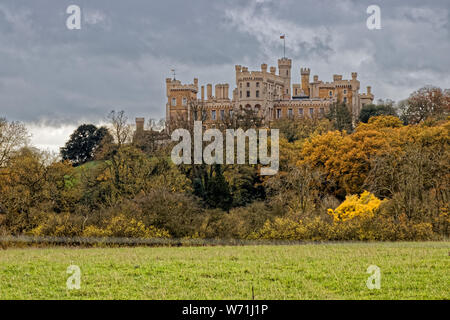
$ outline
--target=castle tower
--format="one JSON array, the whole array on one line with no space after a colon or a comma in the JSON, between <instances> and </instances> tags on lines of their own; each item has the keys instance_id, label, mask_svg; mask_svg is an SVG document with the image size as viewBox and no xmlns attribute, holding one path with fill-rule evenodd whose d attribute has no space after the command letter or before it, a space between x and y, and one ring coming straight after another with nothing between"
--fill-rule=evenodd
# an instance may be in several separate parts
<instances>
[{"instance_id":1,"label":"castle tower","mask_svg":"<svg viewBox=\"0 0 450 320\"><path fill-rule=\"evenodd\" d=\"M198 85L198 79L195 77L193 83L189 84L182 84L180 80L170 79L172 78L166 78L166 94L167 98L166 109L166 131L169 133L172 129L171 127L173 123L182 119L189 120L190 118L190 108L189 101L193 101L197 99Z\"/></svg>"},{"instance_id":2,"label":"castle tower","mask_svg":"<svg viewBox=\"0 0 450 320\"><path fill-rule=\"evenodd\" d=\"M308 68L301 68L300 72L301 74L301 83L302 89L303 91L306 96L310 96L309 83L310 85L310 69ZM317 79L318 81L318 78Z\"/></svg>"},{"instance_id":3,"label":"castle tower","mask_svg":"<svg viewBox=\"0 0 450 320\"><path fill-rule=\"evenodd\" d=\"M279 75L283 80L284 84L283 99L287 99L287 100L291 98L291 72L292 60L287 58L283 58L278 60Z\"/></svg>"},{"instance_id":4,"label":"castle tower","mask_svg":"<svg viewBox=\"0 0 450 320\"><path fill-rule=\"evenodd\" d=\"M144 127L145 119L141 117L135 119L136 127L136 134L142 134L144 131Z\"/></svg>"}]
</instances>

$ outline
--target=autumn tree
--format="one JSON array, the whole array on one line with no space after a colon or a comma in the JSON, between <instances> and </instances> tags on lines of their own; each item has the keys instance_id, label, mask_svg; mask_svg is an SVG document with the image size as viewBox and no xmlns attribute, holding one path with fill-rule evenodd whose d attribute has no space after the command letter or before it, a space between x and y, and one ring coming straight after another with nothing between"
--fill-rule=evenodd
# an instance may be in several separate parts
<instances>
[{"instance_id":1,"label":"autumn tree","mask_svg":"<svg viewBox=\"0 0 450 320\"><path fill-rule=\"evenodd\" d=\"M409 98L402 104L402 118L406 124L416 124L422 122L428 118L432 118L445 119L450 113L450 90L443 90L440 88L431 86L427 86L420 89L411 94Z\"/></svg>"}]
</instances>

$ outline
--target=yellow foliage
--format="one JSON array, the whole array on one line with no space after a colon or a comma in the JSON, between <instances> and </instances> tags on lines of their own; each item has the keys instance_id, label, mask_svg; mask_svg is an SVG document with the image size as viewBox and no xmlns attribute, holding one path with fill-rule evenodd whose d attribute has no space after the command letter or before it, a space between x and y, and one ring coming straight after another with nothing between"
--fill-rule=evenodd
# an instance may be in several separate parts
<instances>
[{"instance_id":1,"label":"yellow foliage","mask_svg":"<svg viewBox=\"0 0 450 320\"><path fill-rule=\"evenodd\" d=\"M92 225L85 228L83 232L83 236L88 237L125 237L148 238L169 238L170 234L165 230L156 228L157 227L151 226L147 227L142 221L137 220L133 218L130 219L125 216L121 214L110 219L104 228L97 227Z\"/></svg>"},{"instance_id":2,"label":"yellow foliage","mask_svg":"<svg viewBox=\"0 0 450 320\"><path fill-rule=\"evenodd\" d=\"M373 194L365 190L360 196L356 195L347 196L344 202L341 203L335 210L331 209L328 209L328 214L332 216L335 221L343 221L350 220L356 217L369 218L373 218L376 211L380 205L383 201L379 199Z\"/></svg>"}]
</instances>

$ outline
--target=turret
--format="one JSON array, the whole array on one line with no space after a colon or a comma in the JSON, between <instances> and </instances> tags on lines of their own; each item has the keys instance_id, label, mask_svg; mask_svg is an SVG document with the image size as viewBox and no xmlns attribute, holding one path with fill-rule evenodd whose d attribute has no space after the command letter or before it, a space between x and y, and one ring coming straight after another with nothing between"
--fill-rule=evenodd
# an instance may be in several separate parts
<instances>
[{"instance_id":1,"label":"turret","mask_svg":"<svg viewBox=\"0 0 450 320\"><path fill-rule=\"evenodd\" d=\"M284 83L284 89L283 96L286 98L290 99L291 95L291 72L292 60L287 58L283 58L278 60L279 76L283 79Z\"/></svg>"},{"instance_id":2,"label":"turret","mask_svg":"<svg viewBox=\"0 0 450 320\"><path fill-rule=\"evenodd\" d=\"M308 68L302 68L300 69L301 77L301 81L302 89L305 95L309 96L310 94L309 90L310 76L310 69Z\"/></svg>"}]
</instances>

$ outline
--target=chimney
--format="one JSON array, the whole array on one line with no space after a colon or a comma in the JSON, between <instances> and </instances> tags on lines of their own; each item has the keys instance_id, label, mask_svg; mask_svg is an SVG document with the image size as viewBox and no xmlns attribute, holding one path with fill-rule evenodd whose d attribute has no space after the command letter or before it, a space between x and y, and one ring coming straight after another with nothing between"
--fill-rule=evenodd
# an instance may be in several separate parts
<instances>
[{"instance_id":1,"label":"chimney","mask_svg":"<svg viewBox=\"0 0 450 320\"><path fill-rule=\"evenodd\" d=\"M367 86L367 95L371 95L371 86Z\"/></svg>"},{"instance_id":2,"label":"chimney","mask_svg":"<svg viewBox=\"0 0 450 320\"><path fill-rule=\"evenodd\" d=\"M144 125L145 119L141 117L140 118L136 118L135 120L136 126L136 133L143 133L144 129Z\"/></svg>"},{"instance_id":3,"label":"chimney","mask_svg":"<svg viewBox=\"0 0 450 320\"><path fill-rule=\"evenodd\" d=\"M318 75L314 75L313 78L314 82L318 82L319 80Z\"/></svg>"},{"instance_id":4,"label":"chimney","mask_svg":"<svg viewBox=\"0 0 450 320\"><path fill-rule=\"evenodd\" d=\"M352 80L357 80L357 72L352 72Z\"/></svg>"},{"instance_id":5,"label":"chimney","mask_svg":"<svg viewBox=\"0 0 450 320\"><path fill-rule=\"evenodd\" d=\"M263 73L266 73L267 71L267 66L268 68L267 64L263 63L265 64L261 64L261 69Z\"/></svg>"},{"instance_id":6,"label":"chimney","mask_svg":"<svg viewBox=\"0 0 450 320\"><path fill-rule=\"evenodd\" d=\"M226 85L225 83L223 87L224 91L223 98L225 99L229 99L229 84L227 83Z\"/></svg>"},{"instance_id":7,"label":"chimney","mask_svg":"<svg viewBox=\"0 0 450 320\"><path fill-rule=\"evenodd\" d=\"M272 67L274 66L270 67L270 73L274 75L275 75L276 71L276 67Z\"/></svg>"},{"instance_id":8,"label":"chimney","mask_svg":"<svg viewBox=\"0 0 450 320\"><path fill-rule=\"evenodd\" d=\"M204 93L205 95L204 86L201 86L201 100L204 101L205 96Z\"/></svg>"},{"instance_id":9,"label":"chimney","mask_svg":"<svg viewBox=\"0 0 450 320\"><path fill-rule=\"evenodd\" d=\"M211 100L212 98L212 84L207 84L207 100Z\"/></svg>"},{"instance_id":10,"label":"chimney","mask_svg":"<svg viewBox=\"0 0 450 320\"><path fill-rule=\"evenodd\" d=\"M216 84L215 87L215 98L218 99L222 99L221 85L220 84Z\"/></svg>"}]
</instances>

